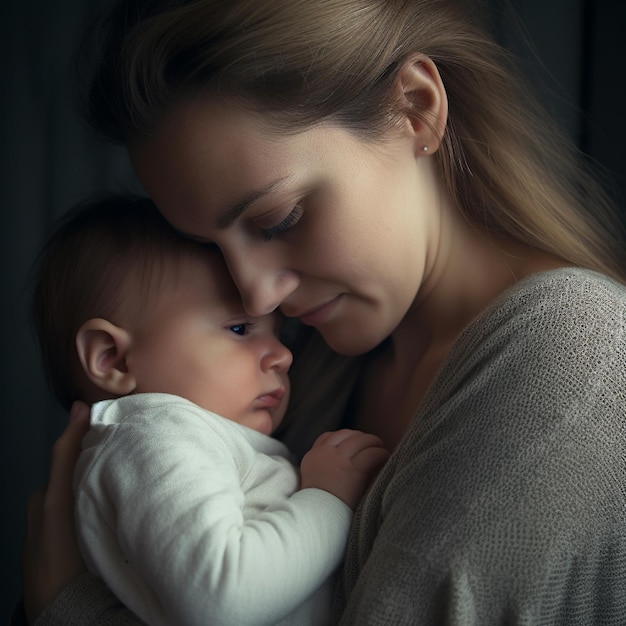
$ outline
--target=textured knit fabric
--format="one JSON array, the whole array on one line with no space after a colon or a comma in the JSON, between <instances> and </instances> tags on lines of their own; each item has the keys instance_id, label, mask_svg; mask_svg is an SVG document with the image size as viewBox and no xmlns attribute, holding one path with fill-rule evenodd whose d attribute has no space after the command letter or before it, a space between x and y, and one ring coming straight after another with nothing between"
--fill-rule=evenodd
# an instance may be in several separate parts
<instances>
[{"instance_id":1,"label":"textured knit fabric","mask_svg":"<svg viewBox=\"0 0 626 626\"><path fill-rule=\"evenodd\" d=\"M54 602L43 611L37 619L34 626L139 626L145 624L123 605L110 591L103 583L101 579L94 576L87 571L77 578L61 592ZM12 626L21 626L20 622L12 622Z\"/></svg>"},{"instance_id":2,"label":"textured knit fabric","mask_svg":"<svg viewBox=\"0 0 626 626\"><path fill-rule=\"evenodd\" d=\"M316 625L328 622L332 597L332 574L342 560L352 515L350 508L335 496L318 489L298 490L299 476L283 443L209 412L184 399L166 394L140 394L93 405L90 425L76 469L76 510L81 548L90 570L101 577L119 599L149 624L223 625L284 623Z\"/></svg>"},{"instance_id":3,"label":"textured knit fabric","mask_svg":"<svg viewBox=\"0 0 626 626\"><path fill-rule=\"evenodd\" d=\"M460 336L416 416L413 425L357 512L336 605L337 617L344 624L488 625L492 624L573 625L624 625L626 620L626 289L603 277L585 270L561 270L531 276L503 295ZM89 612L102 592L67 588L36 625L54 626L83 608L86 626L130 625L127 610L109 619L112 599L104 593L101 620ZM81 604L67 603L68 596Z\"/></svg>"},{"instance_id":4,"label":"textured knit fabric","mask_svg":"<svg viewBox=\"0 0 626 626\"><path fill-rule=\"evenodd\" d=\"M590 271L568 269L534 275L506 293L462 333L431 387L408 432L356 513L335 609L340 624L377 625L441 624L470 626L504 624L553 625L626 624L626 289Z\"/></svg>"}]
</instances>

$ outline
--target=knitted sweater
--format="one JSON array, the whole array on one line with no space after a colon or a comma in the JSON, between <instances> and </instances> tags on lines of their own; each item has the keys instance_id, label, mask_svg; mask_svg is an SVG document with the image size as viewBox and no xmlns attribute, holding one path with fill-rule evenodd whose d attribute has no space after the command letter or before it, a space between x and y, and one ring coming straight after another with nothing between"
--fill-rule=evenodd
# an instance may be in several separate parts
<instances>
[{"instance_id":1,"label":"knitted sweater","mask_svg":"<svg viewBox=\"0 0 626 626\"><path fill-rule=\"evenodd\" d=\"M534 275L506 293L462 333L432 385L405 438L362 503L353 522L342 585L336 603L336 615L341 624L378 625L440 624L459 625L523 624L542 625L626 624L626 288L590 271L569 269Z\"/></svg>"},{"instance_id":2,"label":"knitted sweater","mask_svg":"<svg viewBox=\"0 0 626 626\"><path fill-rule=\"evenodd\" d=\"M626 288L588 270L567 269L533 275L507 291L463 331L439 372L404 439L364 499L354 519L344 572L335 603L335 619L342 624L464 624L501 624L566 625L626 623ZM86 574L69 586L37 621L37 626L68 624L121 626L139 623Z\"/></svg>"}]
</instances>

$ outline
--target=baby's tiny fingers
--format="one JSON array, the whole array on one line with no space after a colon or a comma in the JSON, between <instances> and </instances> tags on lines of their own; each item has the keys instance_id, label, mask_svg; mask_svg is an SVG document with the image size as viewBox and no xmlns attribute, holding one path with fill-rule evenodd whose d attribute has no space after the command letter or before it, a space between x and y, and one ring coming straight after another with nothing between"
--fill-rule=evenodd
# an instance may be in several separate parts
<instances>
[{"instance_id":1,"label":"baby's tiny fingers","mask_svg":"<svg viewBox=\"0 0 626 626\"><path fill-rule=\"evenodd\" d=\"M342 455L348 458L353 457L362 451L368 448L380 448L384 449L384 444L378 436L360 431L352 431L350 436L344 438L336 444L338 449Z\"/></svg>"},{"instance_id":2,"label":"baby's tiny fingers","mask_svg":"<svg viewBox=\"0 0 626 626\"><path fill-rule=\"evenodd\" d=\"M389 459L390 453L383 447L377 446L374 446L363 449L350 459L355 469L366 474L370 474L377 473Z\"/></svg>"},{"instance_id":3,"label":"baby's tiny fingers","mask_svg":"<svg viewBox=\"0 0 626 626\"><path fill-rule=\"evenodd\" d=\"M335 431L328 431L323 433L317 438L312 447L315 447L319 445L324 445L337 446L347 439L351 437L356 433L361 434L360 431L356 431L351 429L342 429Z\"/></svg>"}]
</instances>

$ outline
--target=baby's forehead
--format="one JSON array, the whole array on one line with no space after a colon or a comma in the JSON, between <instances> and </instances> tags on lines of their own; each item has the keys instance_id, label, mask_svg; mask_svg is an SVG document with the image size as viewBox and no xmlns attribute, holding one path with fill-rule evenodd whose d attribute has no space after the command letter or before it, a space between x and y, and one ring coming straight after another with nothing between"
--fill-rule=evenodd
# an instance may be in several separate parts
<instances>
[{"instance_id":1,"label":"baby's forehead","mask_svg":"<svg viewBox=\"0 0 626 626\"><path fill-rule=\"evenodd\" d=\"M155 291L177 289L183 290L188 286L202 292L212 293L216 299L231 303L233 306L243 308L241 297L224 260L219 250L187 240L177 248L170 248L148 261L147 273L151 275L150 280L151 286Z\"/></svg>"}]
</instances>

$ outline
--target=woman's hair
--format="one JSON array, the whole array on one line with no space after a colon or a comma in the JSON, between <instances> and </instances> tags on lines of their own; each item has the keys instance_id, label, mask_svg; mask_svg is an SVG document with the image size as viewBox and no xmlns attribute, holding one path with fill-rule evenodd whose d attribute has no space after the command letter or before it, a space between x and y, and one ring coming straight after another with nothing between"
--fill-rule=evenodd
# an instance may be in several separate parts
<instances>
[{"instance_id":1,"label":"woman's hair","mask_svg":"<svg viewBox=\"0 0 626 626\"><path fill-rule=\"evenodd\" d=\"M79 204L63 216L38 256L32 302L32 316L47 379L58 400L67 409L75 399L83 399L86 380L79 362L75 343L78 329L91 318L103 318L126 329L129 323L140 324L148 319L161 292L159 288L166 272L175 271L182 254L201 254L207 250L199 243L184 239L167 223L149 199L131 196L113 195Z\"/></svg>"},{"instance_id":2,"label":"woman's hair","mask_svg":"<svg viewBox=\"0 0 626 626\"><path fill-rule=\"evenodd\" d=\"M421 54L435 61L448 95L449 117L439 151L434 155L449 192L468 221L483 232L508 235L572 262L626 280L626 253L619 216L571 143L547 119L516 72L510 55L492 40L476 16L457 0L124 0L117 5L90 45L98 52L86 104L91 124L114 140L126 142L148 137L172 108L185 99L205 96L228 100L264 113L281 131L296 132L322 121L336 122L363 138L376 140L392 127L403 111L394 87L403 64ZM412 113L430 122L417 106Z\"/></svg>"}]
</instances>

